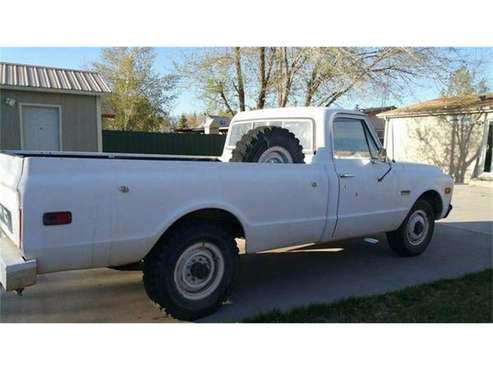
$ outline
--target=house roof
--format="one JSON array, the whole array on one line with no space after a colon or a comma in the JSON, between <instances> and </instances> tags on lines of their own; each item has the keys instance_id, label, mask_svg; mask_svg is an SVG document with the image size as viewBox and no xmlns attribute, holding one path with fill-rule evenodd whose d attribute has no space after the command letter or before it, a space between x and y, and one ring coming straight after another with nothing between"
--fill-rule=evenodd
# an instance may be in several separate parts
<instances>
[{"instance_id":1,"label":"house roof","mask_svg":"<svg viewBox=\"0 0 493 370\"><path fill-rule=\"evenodd\" d=\"M452 113L458 111L493 110L493 93L487 93L480 95L459 96L447 97L443 97L435 99L388 111L378 114L379 117L393 117L402 116L425 115L429 114Z\"/></svg>"},{"instance_id":2,"label":"house roof","mask_svg":"<svg viewBox=\"0 0 493 370\"><path fill-rule=\"evenodd\" d=\"M393 106L370 107L368 108L361 109L362 112L366 114L376 114L387 111L394 110L398 107L391 105Z\"/></svg>"},{"instance_id":3,"label":"house roof","mask_svg":"<svg viewBox=\"0 0 493 370\"><path fill-rule=\"evenodd\" d=\"M36 90L51 92L62 92L86 95L97 95L111 93L110 87L100 74L94 72L33 65L17 64L0 62L0 87L13 89Z\"/></svg>"}]
</instances>

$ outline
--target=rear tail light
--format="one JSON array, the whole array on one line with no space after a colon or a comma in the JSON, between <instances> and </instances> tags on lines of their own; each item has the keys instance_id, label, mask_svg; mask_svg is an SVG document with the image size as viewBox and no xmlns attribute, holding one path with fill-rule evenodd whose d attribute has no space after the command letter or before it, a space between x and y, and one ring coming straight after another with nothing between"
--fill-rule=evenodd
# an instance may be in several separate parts
<instances>
[{"instance_id":1,"label":"rear tail light","mask_svg":"<svg viewBox=\"0 0 493 370\"><path fill-rule=\"evenodd\" d=\"M72 220L72 216L71 212L63 211L65 212L52 212L43 214L43 225L49 226L58 225L62 225L71 224Z\"/></svg>"}]
</instances>

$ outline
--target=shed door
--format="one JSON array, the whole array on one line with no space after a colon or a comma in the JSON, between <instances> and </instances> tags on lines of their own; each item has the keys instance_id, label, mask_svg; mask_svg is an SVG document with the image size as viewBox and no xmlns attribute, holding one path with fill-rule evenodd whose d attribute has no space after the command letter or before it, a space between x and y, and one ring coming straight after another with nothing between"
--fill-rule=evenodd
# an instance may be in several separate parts
<instances>
[{"instance_id":1,"label":"shed door","mask_svg":"<svg viewBox=\"0 0 493 370\"><path fill-rule=\"evenodd\" d=\"M22 113L23 144L22 149L25 150L48 151L57 151L61 149L60 140L59 108L55 107L49 107L22 105L21 109Z\"/></svg>"}]
</instances>

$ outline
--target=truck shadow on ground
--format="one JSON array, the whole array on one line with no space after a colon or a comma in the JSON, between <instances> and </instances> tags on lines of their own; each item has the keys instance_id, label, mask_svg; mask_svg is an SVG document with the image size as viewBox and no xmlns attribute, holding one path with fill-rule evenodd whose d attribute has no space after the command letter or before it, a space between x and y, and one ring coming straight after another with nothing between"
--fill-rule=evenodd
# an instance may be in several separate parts
<instances>
[{"instance_id":1,"label":"truck shadow on ground","mask_svg":"<svg viewBox=\"0 0 493 370\"><path fill-rule=\"evenodd\" d=\"M459 276L465 273L491 267L493 223L489 221L479 222L456 222L438 223L432 245L423 255L415 258L399 258L388 248L384 234L372 236L380 241L376 245L358 239L341 242L297 247L241 256L238 277L230 302L223 305L218 312L198 322L229 322L240 321L245 317L268 311L275 308L286 309L318 302L329 302L352 296L377 294L433 280ZM176 322L150 303L144 291L140 271L118 271L107 269L98 269L41 275L37 285L26 290L23 297L3 292L0 298L0 322Z\"/></svg>"},{"instance_id":2,"label":"truck shadow on ground","mask_svg":"<svg viewBox=\"0 0 493 370\"><path fill-rule=\"evenodd\" d=\"M266 253L242 256L239 278L230 305L226 304L217 313L199 321L209 322L238 321L245 317L268 311L275 308L284 310L313 303L335 301L353 296L363 296L382 293L430 281L461 276L466 273L492 267L492 255L493 221L480 221L476 222L457 222L437 223L435 235L429 248L423 255L412 258L397 257L389 248L384 234L372 236L379 240L379 244L370 244L361 239L296 248L280 253L273 251Z\"/></svg>"}]
</instances>

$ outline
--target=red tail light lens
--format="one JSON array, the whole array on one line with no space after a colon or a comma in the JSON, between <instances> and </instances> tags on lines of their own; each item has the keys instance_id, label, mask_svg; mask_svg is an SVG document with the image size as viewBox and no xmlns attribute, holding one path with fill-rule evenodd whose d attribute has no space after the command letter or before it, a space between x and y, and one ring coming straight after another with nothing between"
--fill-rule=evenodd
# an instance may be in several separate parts
<instances>
[{"instance_id":1,"label":"red tail light lens","mask_svg":"<svg viewBox=\"0 0 493 370\"><path fill-rule=\"evenodd\" d=\"M43 216L43 225L49 226L58 225L62 225L71 224L72 220L72 216L71 212L65 212L67 211L63 212L55 212L45 213Z\"/></svg>"}]
</instances>

